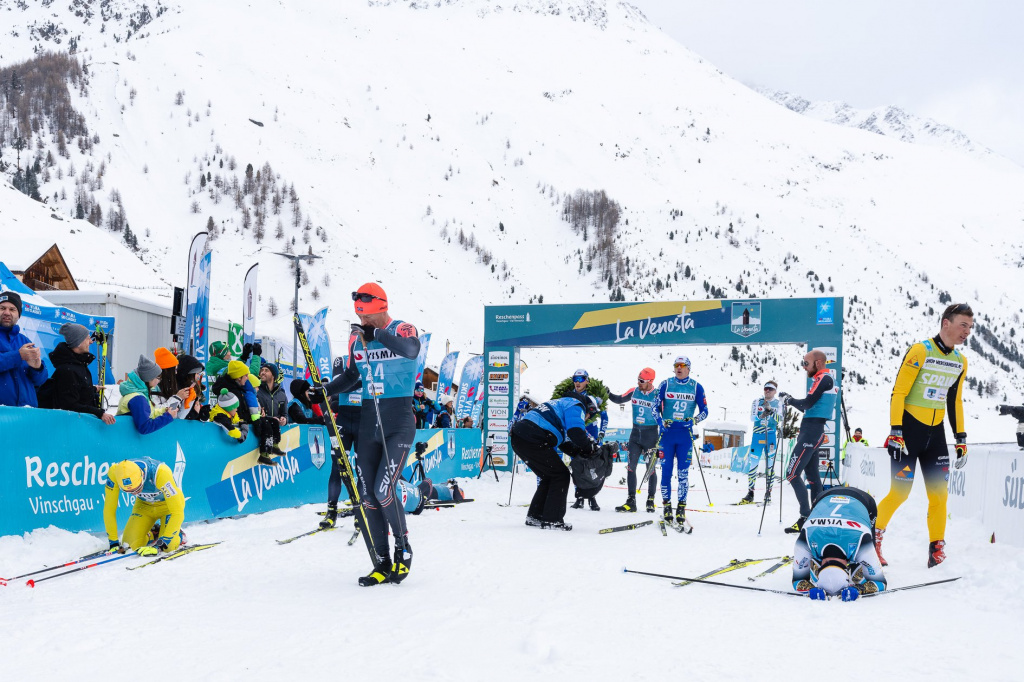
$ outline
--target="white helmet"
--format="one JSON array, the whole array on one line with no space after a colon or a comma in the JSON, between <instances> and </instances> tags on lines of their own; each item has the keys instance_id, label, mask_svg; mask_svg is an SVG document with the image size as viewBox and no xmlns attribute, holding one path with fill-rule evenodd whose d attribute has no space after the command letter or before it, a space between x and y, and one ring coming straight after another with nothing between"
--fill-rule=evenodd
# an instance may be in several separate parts
<instances>
[{"instance_id":1,"label":"white helmet","mask_svg":"<svg viewBox=\"0 0 1024 682\"><path fill-rule=\"evenodd\" d=\"M850 580L846 571L838 566L834 565L830 565L818 571L816 585L824 590L827 594L832 595L838 594L842 589L850 585Z\"/></svg>"}]
</instances>

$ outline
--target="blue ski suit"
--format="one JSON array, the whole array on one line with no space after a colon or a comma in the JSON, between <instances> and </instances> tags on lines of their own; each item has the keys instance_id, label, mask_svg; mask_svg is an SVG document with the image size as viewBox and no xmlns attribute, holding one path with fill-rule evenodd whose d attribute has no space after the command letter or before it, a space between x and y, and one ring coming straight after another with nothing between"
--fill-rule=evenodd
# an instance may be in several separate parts
<instances>
[{"instance_id":1,"label":"blue ski suit","mask_svg":"<svg viewBox=\"0 0 1024 682\"><path fill-rule=\"evenodd\" d=\"M663 501L669 505L671 498L671 482L674 464L678 463L677 480L677 498L680 505L685 507L688 489L688 471L692 460L693 436L693 427L708 416L708 407L703 387L691 377L681 381L675 377L670 377L661 383L658 390L657 407L663 424L660 447L664 455L662 466L661 491Z\"/></svg>"}]
</instances>

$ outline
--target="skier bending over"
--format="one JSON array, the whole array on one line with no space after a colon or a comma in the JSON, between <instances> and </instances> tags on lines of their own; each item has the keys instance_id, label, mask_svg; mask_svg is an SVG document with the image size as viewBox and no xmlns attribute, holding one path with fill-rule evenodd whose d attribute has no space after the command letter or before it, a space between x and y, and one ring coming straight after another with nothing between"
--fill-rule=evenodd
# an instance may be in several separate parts
<instances>
[{"instance_id":1,"label":"skier bending over","mask_svg":"<svg viewBox=\"0 0 1024 682\"><path fill-rule=\"evenodd\" d=\"M165 464L148 457L140 457L114 463L108 471L104 499L103 516L110 547L123 552L130 548L142 556L154 555L161 551L172 551L185 543L185 533L180 529L184 518L185 496L175 481L171 469ZM116 515L119 494L121 490L137 497L124 530L123 540L119 541ZM158 532L155 544L151 546L147 544L151 538L151 529Z\"/></svg>"},{"instance_id":2,"label":"skier bending over","mask_svg":"<svg viewBox=\"0 0 1024 682\"><path fill-rule=\"evenodd\" d=\"M811 600L822 600L839 595L843 601L855 601L860 595L878 592L886 589L886 580L873 540L873 529L877 512L874 500L866 492L850 487L832 487L817 498L795 544L792 581L795 590L809 593Z\"/></svg>"}]
</instances>

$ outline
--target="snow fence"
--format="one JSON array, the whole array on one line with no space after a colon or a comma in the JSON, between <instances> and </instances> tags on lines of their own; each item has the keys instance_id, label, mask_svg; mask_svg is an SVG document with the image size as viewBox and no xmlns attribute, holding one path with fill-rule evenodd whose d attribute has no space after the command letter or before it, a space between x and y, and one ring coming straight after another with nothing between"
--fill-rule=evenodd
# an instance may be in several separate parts
<instances>
[{"instance_id":1,"label":"snow fence","mask_svg":"<svg viewBox=\"0 0 1024 682\"><path fill-rule=\"evenodd\" d=\"M126 458L148 456L168 464L187 498L185 523L326 501L330 467L327 429L321 426L291 425L283 427L281 447L287 454L278 458L278 467L257 464L258 451L255 436L239 444L215 424L181 420L144 437L139 434L128 417L117 418L115 425L106 425L94 416L63 411L28 408L0 407L0 430L4 441L0 457L0 535L20 534L51 525L70 531L102 532L104 487L109 465ZM436 481L479 474L482 453L481 430L474 429L417 430L415 441L428 443L422 461L426 476ZM123 529L135 497L121 492L118 508L118 523ZM410 453L403 473L410 479L416 454Z\"/></svg>"},{"instance_id":2,"label":"snow fence","mask_svg":"<svg viewBox=\"0 0 1024 682\"><path fill-rule=\"evenodd\" d=\"M1012 444L981 444L970 446L968 462L961 470L950 466L948 478L948 514L979 520L986 537L993 533L997 541L1024 547L1024 453ZM890 459L885 448L871 448L851 443L847 448L846 466L841 467L846 484L865 490L878 501L888 493L890 485ZM950 462L955 461L955 455L950 445Z\"/></svg>"}]
</instances>

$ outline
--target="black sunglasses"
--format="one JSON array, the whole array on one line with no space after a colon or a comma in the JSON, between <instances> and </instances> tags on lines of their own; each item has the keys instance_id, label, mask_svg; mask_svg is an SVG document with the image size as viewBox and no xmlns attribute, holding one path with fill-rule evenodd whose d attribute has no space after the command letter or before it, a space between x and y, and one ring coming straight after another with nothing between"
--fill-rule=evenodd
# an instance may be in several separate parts
<instances>
[{"instance_id":1,"label":"black sunglasses","mask_svg":"<svg viewBox=\"0 0 1024 682\"><path fill-rule=\"evenodd\" d=\"M352 300L367 303L369 303L376 299L379 300L385 300L385 299L366 293L352 292Z\"/></svg>"}]
</instances>

